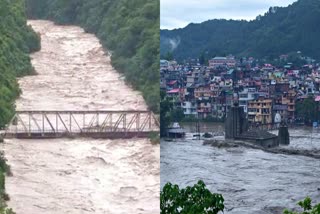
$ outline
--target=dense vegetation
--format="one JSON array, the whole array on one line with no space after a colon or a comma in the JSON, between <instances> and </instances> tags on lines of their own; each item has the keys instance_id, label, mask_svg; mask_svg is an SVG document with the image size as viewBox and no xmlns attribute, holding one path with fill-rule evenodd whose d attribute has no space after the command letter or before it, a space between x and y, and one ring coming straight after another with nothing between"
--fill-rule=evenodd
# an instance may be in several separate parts
<instances>
[{"instance_id":1,"label":"dense vegetation","mask_svg":"<svg viewBox=\"0 0 320 214\"><path fill-rule=\"evenodd\" d=\"M211 193L206 187L203 181L199 180L198 183L191 187L187 187L181 190L178 185L172 185L171 183L167 183L163 188L160 194L160 206L162 214L174 214L183 213L187 214L191 213L216 214L224 210L224 197L220 194Z\"/></svg>"},{"instance_id":2,"label":"dense vegetation","mask_svg":"<svg viewBox=\"0 0 320 214\"><path fill-rule=\"evenodd\" d=\"M30 62L29 52L38 50L40 47L39 36L33 32L31 28L26 25L26 18L24 1L20 0L12 0L8 5L8 1L0 0L0 12L1 16L0 23L0 128L3 128L14 112L14 100L20 93L16 79L15 77L33 73L33 69Z\"/></svg>"},{"instance_id":3,"label":"dense vegetation","mask_svg":"<svg viewBox=\"0 0 320 214\"><path fill-rule=\"evenodd\" d=\"M161 214L178 214L199 213L216 214L220 213L224 211L224 197L220 194L211 193L206 187L203 181L199 180L198 183L191 187L187 186L186 188L180 189L178 185L174 185L170 183L166 184L161 191L160 196L160 202ZM310 197L306 197L303 201L299 201L297 204L300 208L301 212L293 211L286 209L282 212L285 214L320 214L320 203L312 205L312 201Z\"/></svg>"},{"instance_id":4,"label":"dense vegetation","mask_svg":"<svg viewBox=\"0 0 320 214\"><path fill-rule=\"evenodd\" d=\"M0 24L0 129L3 128L10 119L14 113L14 100L19 96L20 92L16 78L23 75L32 74L33 70L30 61L29 53L40 49L40 41L39 37L31 28L27 26L26 22L25 5L23 0L12 0L9 5L7 0L0 0L0 17L1 15ZM5 192L5 173L9 173L9 168L6 163L3 152L0 152L0 214L8 214L13 213L11 209L6 208L5 202L8 198L8 196Z\"/></svg>"},{"instance_id":5,"label":"dense vegetation","mask_svg":"<svg viewBox=\"0 0 320 214\"><path fill-rule=\"evenodd\" d=\"M309 97L305 99L302 101L297 102L296 109L296 113L298 118L301 118L301 122L303 122L307 124L311 124L313 120L314 121L319 121L320 117L318 109L319 109L319 103L315 101L315 97L313 96L309 96Z\"/></svg>"},{"instance_id":6,"label":"dense vegetation","mask_svg":"<svg viewBox=\"0 0 320 214\"><path fill-rule=\"evenodd\" d=\"M304 211L300 212L290 211L287 209L284 211L284 214L320 214L320 203L313 206L312 203L312 201L310 197L306 197L303 201L300 201L296 204Z\"/></svg>"},{"instance_id":7,"label":"dense vegetation","mask_svg":"<svg viewBox=\"0 0 320 214\"><path fill-rule=\"evenodd\" d=\"M30 18L36 18L49 19L61 24L75 24L79 25L89 32L96 34L105 48L112 51L112 62L114 67L126 77L127 82L137 89L143 92L144 97L150 109L155 112L159 113L159 57L159 30L160 26L159 11L160 6L159 1L149 0L116 0L89 0L27 0L27 13Z\"/></svg>"},{"instance_id":8,"label":"dense vegetation","mask_svg":"<svg viewBox=\"0 0 320 214\"><path fill-rule=\"evenodd\" d=\"M200 24L190 24L186 27L182 29L168 30L161 30L160 34L161 40L161 54L164 55L168 52L172 51L175 58L180 59L185 59L189 57L197 58L204 53L209 56L232 54L240 56L247 56L275 58L282 54L286 54L292 52L300 51L305 55L310 56L316 59L320 59L320 40L320 30L317 26L320 19L320 0L300 0L287 7L271 7L268 12L252 21L216 20L207 21Z\"/></svg>"},{"instance_id":9,"label":"dense vegetation","mask_svg":"<svg viewBox=\"0 0 320 214\"><path fill-rule=\"evenodd\" d=\"M11 174L10 169L10 167L6 164L6 160L4 156L3 152L0 152L0 214L14 214L14 211L13 213L12 209L7 208L6 204L6 200L9 200L9 196L6 194L5 189L5 174L6 172L9 176Z\"/></svg>"}]
</instances>

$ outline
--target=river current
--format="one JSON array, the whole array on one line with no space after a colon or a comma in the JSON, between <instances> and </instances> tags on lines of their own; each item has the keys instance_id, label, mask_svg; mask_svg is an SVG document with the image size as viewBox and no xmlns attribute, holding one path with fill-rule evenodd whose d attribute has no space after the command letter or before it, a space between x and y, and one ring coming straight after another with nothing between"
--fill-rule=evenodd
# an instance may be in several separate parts
<instances>
[{"instance_id":1,"label":"river current","mask_svg":"<svg viewBox=\"0 0 320 214\"><path fill-rule=\"evenodd\" d=\"M172 142L161 141L161 188L168 182L174 183L182 187L194 185L199 179L203 180L209 189L214 192L223 194L225 201L225 214L280 214L286 208L295 208L297 202L307 196L309 196L316 202L320 203L320 160L304 156L278 154L268 153L260 150L241 147L229 148L219 148L208 145L203 145L203 140L194 140L191 133L187 134L186 139L176 140ZM302 129L298 129L290 130L291 140L291 144L286 148L309 150L320 149L320 130ZM220 135L223 133L223 125L202 125L201 129L210 132L214 132ZM191 132L195 131L194 126L186 125L185 128ZM217 136L216 139L223 139L223 136Z\"/></svg>"},{"instance_id":2,"label":"river current","mask_svg":"<svg viewBox=\"0 0 320 214\"><path fill-rule=\"evenodd\" d=\"M11 199L7 204L18 214L56 214L67 213L71 214L104 213L159 213L160 168L160 146L151 144L148 139L117 140L97 140L84 139L30 140L9 140L2 146L12 170L13 176L6 179L6 190ZM134 91L124 83L123 79L111 66L110 57L105 53L99 41L94 35L85 33L83 29L75 26L60 26L48 21L34 20L28 22L41 36L41 51L31 55L33 64L37 75L24 77L18 81L22 90L22 95L16 102L17 110L147 110L146 105L140 93Z\"/></svg>"}]
</instances>

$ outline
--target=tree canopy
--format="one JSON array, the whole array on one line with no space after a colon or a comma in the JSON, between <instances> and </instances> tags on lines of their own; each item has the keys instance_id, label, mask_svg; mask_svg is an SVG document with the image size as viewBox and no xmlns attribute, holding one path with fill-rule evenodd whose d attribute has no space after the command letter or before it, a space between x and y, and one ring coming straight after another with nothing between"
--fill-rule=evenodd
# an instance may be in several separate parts
<instances>
[{"instance_id":1,"label":"tree canopy","mask_svg":"<svg viewBox=\"0 0 320 214\"><path fill-rule=\"evenodd\" d=\"M305 56L309 56L319 60L320 56L319 50L320 46L319 38L320 36L320 30L317 26L320 18L320 1L316 0L300 0L287 7L271 7L264 15L258 16L254 21L217 19L204 22L200 24L189 24L186 28L171 30L160 30L161 55L171 51L176 59L196 58L203 52L208 52L211 57L218 55L232 54L240 56L251 56L260 58L265 57L274 58L286 53L301 51ZM172 45L174 41L178 41L176 45Z\"/></svg>"},{"instance_id":2,"label":"tree canopy","mask_svg":"<svg viewBox=\"0 0 320 214\"><path fill-rule=\"evenodd\" d=\"M96 34L105 48L112 53L112 63L115 68L125 76L127 83L131 85L136 89L142 92L145 99L150 109L158 114L160 109L159 62L160 58L159 41L159 37L160 20L159 15L160 5L159 1L149 0L116 0L89 0L27 0L27 13L30 18L41 18L53 20L59 24L75 24L79 25L89 32Z\"/></svg>"},{"instance_id":3,"label":"tree canopy","mask_svg":"<svg viewBox=\"0 0 320 214\"><path fill-rule=\"evenodd\" d=\"M287 210L289 209L284 210L283 214L320 214L320 203L313 206L312 203L312 199L310 197L306 197L303 201L300 201L296 204L304 211L300 212L298 212Z\"/></svg>"},{"instance_id":4,"label":"tree canopy","mask_svg":"<svg viewBox=\"0 0 320 214\"><path fill-rule=\"evenodd\" d=\"M173 185L170 183L168 183L164 186L160 196L160 202L161 214L177 214L179 213L184 214L195 213L212 214L216 214L224 210L224 197L220 194L215 194L210 192L206 187L203 181L199 180L198 183L191 187L187 187L182 189L180 189L178 185Z\"/></svg>"},{"instance_id":5,"label":"tree canopy","mask_svg":"<svg viewBox=\"0 0 320 214\"><path fill-rule=\"evenodd\" d=\"M33 71L30 61L29 53L40 49L40 37L26 24L25 3L23 0L11 0L9 5L7 0L0 0L0 12L1 16L0 23L0 128L3 128L13 115L14 109L14 101L20 93L16 77L32 73Z\"/></svg>"}]
</instances>

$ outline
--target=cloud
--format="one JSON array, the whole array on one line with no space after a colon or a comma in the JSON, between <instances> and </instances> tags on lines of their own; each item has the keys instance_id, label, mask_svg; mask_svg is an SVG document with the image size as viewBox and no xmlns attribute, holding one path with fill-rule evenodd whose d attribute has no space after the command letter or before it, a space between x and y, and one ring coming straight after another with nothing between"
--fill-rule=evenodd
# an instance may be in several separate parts
<instances>
[{"instance_id":1,"label":"cloud","mask_svg":"<svg viewBox=\"0 0 320 214\"><path fill-rule=\"evenodd\" d=\"M180 38L175 38L177 39L169 39L169 41L171 48L171 52L172 52L179 46L180 42Z\"/></svg>"},{"instance_id":2,"label":"cloud","mask_svg":"<svg viewBox=\"0 0 320 214\"><path fill-rule=\"evenodd\" d=\"M259 15L263 14L272 6L287 6L297 0L267 0L269 1L261 0L211 0L160 0L161 6L160 5L161 15L161 29L169 29L185 27L188 24L192 22L195 23L199 23L211 19L219 18L232 19L240 19L251 20L255 18Z\"/></svg>"}]
</instances>

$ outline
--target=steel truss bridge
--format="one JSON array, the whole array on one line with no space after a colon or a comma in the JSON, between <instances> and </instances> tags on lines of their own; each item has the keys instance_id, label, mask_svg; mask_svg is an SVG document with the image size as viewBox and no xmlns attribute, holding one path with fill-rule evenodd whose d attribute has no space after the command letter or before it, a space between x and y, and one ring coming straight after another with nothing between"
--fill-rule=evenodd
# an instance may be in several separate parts
<instances>
[{"instance_id":1,"label":"steel truss bridge","mask_svg":"<svg viewBox=\"0 0 320 214\"><path fill-rule=\"evenodd\" d=\"M50 138L80 137L105 138L110 139L143 138L149 137L151 133L156 135L159 131L159 121L152 112L146 111L17 111L9 124L6 128L4 134L4 138L23 138L21 139Z\"/></svg>"}]
</instances>

